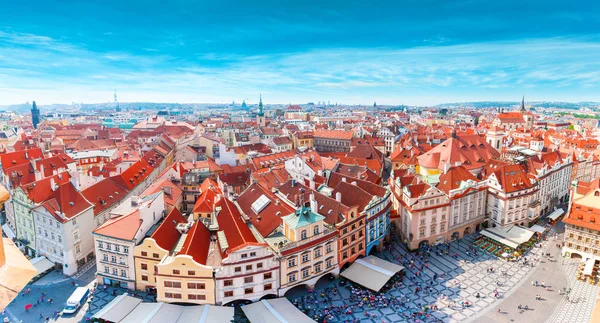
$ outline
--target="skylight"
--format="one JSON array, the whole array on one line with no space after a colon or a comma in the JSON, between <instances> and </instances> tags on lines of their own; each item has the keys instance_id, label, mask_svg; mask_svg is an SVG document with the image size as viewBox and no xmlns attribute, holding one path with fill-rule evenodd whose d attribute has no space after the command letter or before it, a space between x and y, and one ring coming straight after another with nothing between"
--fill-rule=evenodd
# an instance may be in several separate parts
<instances>
[{"instance_id":1,"label":"skylight","mask_svg":"<svg viewBox=\"0 0 600 323\"><path fill-rule=\"evenodd\" d=\"M258 214L271 202L270 199L263 194L254 202L252 203L251 207L253 211L257 214Z\"/></svg>"}]
</instances>

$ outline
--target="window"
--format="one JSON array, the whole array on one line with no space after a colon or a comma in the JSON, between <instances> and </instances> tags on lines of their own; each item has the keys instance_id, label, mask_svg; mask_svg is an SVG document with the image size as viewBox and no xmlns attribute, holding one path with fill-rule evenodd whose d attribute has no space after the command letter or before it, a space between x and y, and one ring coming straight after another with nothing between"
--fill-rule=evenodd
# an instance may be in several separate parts
<instances>
[{"instance_id":1,"label":"window","mask_svg":"<svg viewBox=\"0 0 600 323\"><path fill-rule=\"evenodd\" d=\"M179 275L180 274L180 270L173 269L173 274L175 275Z\"/></svg>"},{"instance_id":2,"label":"window","mask_svg":"<svg viewBox=\"0 0 600 323\"><path fill-rule=\"evenodd\" d=\"M249 287L251 288L245 288L244 292L246 293L244 294L252 294L253 292L253 288Z\"/></svg>"},{"instance_id":3,"label":"window","mask_svg":"<svg viewBox=\"0 0 600 323\"><path fill-rule=\"evenodd\" d=\"M116 252L120 252L120 246L119 245L115 245L115 250Z\"/></svg>"},{"instance_id":4,"label":"window","mask_svg":"<svg viewBox=\"0 0 600 323\"><path fill-rule=\"evenodd\" d=\"M194 276L195 275L195 271L188 270L188 275L190 276Z\"/></svg>"},{"instance_id":5,"label":"window","mask_svg":"<svg viewBox=\"0 0 600 323\"><path fill-rule=\"evenodd\" d=\"M98 244L98 246L101 250L103 247L103 242L99 241Z\"/></svg>"},{"instance_id":6,"label":"window","mask_svg":"<svg viewBox=\"0 0 600 323\"><path fill-rule=\"evenodd\" d=\"M314 268L315 268L315 273L320 273L321 271L321 264L316 264Z\"/></svg>"},{"instance_id":7,"label":"window","mask_svg":"<svg viewBox=\"0 0 600 323\"><path fill-rule=\"evenodd\" d=\"M307 232L306 230L302 230L301 233L301 238L302 240L307 239Z\"/></svg>"},{"instance_id":8,"label":"window","mask_svg":"<svg viewBox=\"0 0 600 323\"><path fill-rule=\"evenodd\" d=\"M173 296L174 299L181 299L181 294L179 293L174 293Z\"/></svg>"},{"instance_id":9,"label":"window","mask_svg":"<svg viewBox=\"0 0 600 323\"><path fill-rule=\"evenodd\" d=\"M326 245L326 253L328 253L332 252L332 244L330 243Z\"/></svg>"},{"instance_id":10,"label":"window","mask_svg":"<svg viewBox=\"0 0 600 323\"><path fill-rule=\"evenodd\" d=\"M315 226L313 229L313 233L314 235L318 235L319 233L319 226Z\"/></svg>"},{"instance_id":11,"label":"window","mask_svg":"<svg viewBox=\"0 0 600 323\"><path fill-rule=\"evenodd\" d=\"M308 277L310 273L308 268L306 268L302 270L302 278L306 278Z\"/></svg>"},{"instance_id":12,"label":"window","mask_svg":"<svg viewBox=\"0 0 600 323\"><path fill-rule=\"evenodd\" d=\"M288 268L295 267L296 265L296 258L292 258L288 259Z\"/></svg>"},{"instance_id":13,"label":"window","mask_svg":"<svg viewBox=\"0 0 600 323\"><path fill-rule=\"evenodd\" d=\"M243 254L241 254L241 258L243 259L247 258L248 255L245 253Z\"/></svg>"},{"instance_id":14,"label":"window","mask_svg":"<svg viewBox=\"0 0 600 323\"><path fill-rule=\"evenodd\" d=\"M111 272L110 271L109 267L107 266L104 267L104 272L107 273Z\"/></svg>"},{"instance_id":15,"label":"window","mask_svg":"<svg viewBox=\"0 0 600 323\"><path fill-rule=\"evenodd\" d=\"M125 253L129 253L127 252L129 251L127 246L124 246L123 248L123 252Z\"/></svg>"},{"instance_id":16,"label":"window","mask_svg":"<svg viewBox=\"0 0 600 323\"><path fill-rule=\"evenodd\" d=\"M266 284L265 283L263 290L271 290L272 288L272 284L270 283Z\"/></svg>"},{"instance_id":17,"label":"window","mask_svg":"<svg viewBox=\"0 0 600 323\"><path fill-rule=\"evenodd\" d=\"M288 282L295 282L296 280L296 275L294 272L293 274L289 274L288 277Z\"/></svg>"},{"instance_id":18,"label":"window","mask_svg":"<svg viewBox=\"0 0 600 323\"><path fill-rule=\"evenodd\" d=\"M233 291L225 291L224 293L224 297L233 297Z\"/></svg>"},{"instance_id":19,"label":"window","mask_svg":"<svg viewBox=\"0 0 600 323\"><path fill-rule=\"evenodd\" d=\"M80 246L76 246L75 250L77 254L81 253L81 249Z\"/></svg>"},{"instance_id":20,"label":"window","mask_svg":"<svg viewBox=\"0 0 600 323\"><path fill-rule=\"evenodd\" d=\"M147 264L145 263L141 263L141 269L143 270L147 270Z\"/></svg>"},{"instance_id":21,"label":"window","mask_svg":"<svg viewBox=\"0 0 600 323\"><path fill-rule=\"evenodd\" d=\"M332 260L332 258L330 258L326 260L326 264L327 268L331 267L333 265Z\"/></svg>"},{"instance_id":22,"label":"window","mask_svg":"<svg viewBox=\"0 0 600 323\"><path fill-rule=\"evenodd\" d=\"M190 289L205 289L205 284L203 283L196 283L191 282L187 283L187 288Z\"/></svg>"},{"instance_id":23,"label":"window","mask_svg":"<svg viewBox=\"0 0 600 323\"><path fill-rule=\"evenodd\" d=\"M121 269L123 270L121 270L121 275L122 277L126 277L127 275L126 270Z\"/></svg>"},{"instance_id":24,"label":"window","mask_svg":"<svg viewBox=\"0 0 600 323\"><path fill-rule=\"evenodd\" d=\"M232 286L233 284L233 280L224 280L224 286Z\"/></svg>"},{"instance_id":25,"label":"window","mask_svg":"<svg viewBox=\"0 0 600 323\"><path fill-rule=\"evenodd\" d=\"M173 287L176 288L181 288L181 282L173 282Z\"/></svg>"},{"instance_id":26,"label":"window","mask_svg":"<svg viewBox=\"0 0 600 323\"><path fill-rule=\"evenodd\" d=\"M246 267L245 267L247 271L254 269L253 268L253 266L251 265L246 265Z\"/></svg>"},{"instance_id":27,"label":"window","mask_svg":"<svg viewBox=\"0 0 600 323\"><path fill-rule=\"evenodd\" d=\"M79 239L78 231L74 231L73 233L74 241L80 240Z\"/></svg>"},{"instance_id":28,"label":"window","mask_svg":"<svg viewBox=\"0 0 600 323\"><path fill-rule=\"evenodd\" d=\"M305 263L309 261L309 255L310 254L306 253L302 255L302 263Z\"/></svg>"},{"instance_id":29,"label":"window","mask_svg":"<svg viewBox=\"0 0 600 323\"><path fill-rule=\"evenodd\" d=\"M272 277L272 273L270 272L266 273L263 275L263 276L265 280L273 278Z\"/></svg>"},{"instance_id":30,"label":"window","mask_svg":"<svg viewBox=\"0 0 600 323\"><path fill-rule=\"evenodd\" d=\"M245 277L244 279L244 283L252 283L253 281L253 276L248 276L250 277Z\"/></svg>"},{"instance_id":31,"label":"window","mask_svg":"<svg viewBox=\"0 0 600 323\"><path fill-rule=\"evenodd\" d=\"M250 257L255 257L256 256L256 252L250 252Z\"/></svg>"},{"instance_id":32,"label":"window","mask_svg":"<svg viewBox=\"0 0 600 323\"><path fill-rule=\"evenodd\" d=\"M141 256L146 257L147 256L147 252L143 251L141 252Z\"/></svg>"},{"instance_id":33,"label":"window","mask_svg":"<svg viewBox=\"0 0 600 323\"><path fill-rule=\"evenodd\" d=\"M112 255L114 256L111 256L111 261L112 263L116 263L116 256Z\"/></svg>"},{"instance_id":34,"label":"window","mask_svg":"<svg viewBox=\"0 0 600 323\"><path fill-rule=\"evenodd\" d=\"M241 267L235 267L234 270L235 273L237 273L241 272Z\"/></svg>"},{"instance_id":35,"label":"window","mask_svg":"<svg viewBox=\"0 0 600 323\"><path fill-rule=\"evenodd\" d=\"M263 267L263 263L257 263L256 268L258 269L262 269Z\"/></svg>"},{"instance_id":36,"label":"window","mask_svg":"<svg viewBox=\"0 0 600 323\"><path fill-rule=\"evenodd\" d=\"M173 287L173 282L169 281L164 281L164 287Z\"/></svg>"},{"instance_id":37,"label":"window","mask_svg":"<svg viewBox=\"0 0 600 323\"><path fill-rule=\"evenodd\" d=\"M148 276L146 275L142 275L141 278L142 281L148 281Z\"/></svg>"},{"instance_id":38,"label":"window","mask_svg":"<svg viewBox=\"0 0 600 323\"><path fill-rule=\"evenodd\" d=\"M153 258L159 258L159 254L157 253L153 253Z\"/></svg>"},{"instance_id":39,"label":"window","mask_svg":"<svg viewBox=\"0 0 600 323\"><path fill-rule=\"evenodd\" d=\"M114 276L118 275L118 269L117 268L113 268L112 272L113 270L113 275L116 275Z\"/></svg>"}]
</instances>

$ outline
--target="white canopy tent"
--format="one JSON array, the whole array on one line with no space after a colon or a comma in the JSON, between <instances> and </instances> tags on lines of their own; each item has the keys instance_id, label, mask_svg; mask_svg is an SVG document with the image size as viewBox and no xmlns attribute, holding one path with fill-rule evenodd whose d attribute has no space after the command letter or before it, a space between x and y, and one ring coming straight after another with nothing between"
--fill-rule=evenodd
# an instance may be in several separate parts
<instances>
[{"instance_id":1,"label":"white canopy tent","mask_svg":"<svg viewBox=\"0 0 600 323\"><path fill-rule=\"evenodd\" d=\"M553 221L555 221L561 216L564 214L564 210L561 208L554 210L549 216L548 214L547 218Z\"/></svg>"},{"instance_id":2,"label":"white canopy tent","mask_svg":"<svg viewBox=\"0 0 600 323\"><path fill-rule=\"evenodd\" d=\"M535 232L542 233L544 233L547 229L542 226L536 224L534 225L530 228L529 229Z\"/></svg>"},{"instance_id":3,"label":"white canopy tent","mask_svg":"<svg viewBox=\"0 0 600 323\"><path fill-rule=\"evenodd\" d=\"M584 269L582 273L583 275L587 276L591 276L593 273L594 266L596 261L595 258L589 258L585 263Z\"/></svg>"},{"instance_id":4,"label":"white canopy tent","mask_svg":"<svg viewBox=\"0 0 600 323\"><path fill-rule=\"evenodd\" d=\"M340 274L343 277L374 291L379 291L387 282L391 278L397 273L403 270L404 267L390 262L374 256L368 256L368 257L356 260L350 267Z\"/></svg>"},{"instance_id":5,"label":"white canopy tent","mask_svg":"<svg viewBox=\"0 0 600 323\"><path fill-rule=\"evenodd\" d=\"M54 267L54 263L53 263L44 256L40 256L30 260L31 263L37 270L38 275L46 272Z\"/></svg>"},{"instance_id":6,"label":"white canopy tent","mask_svg":"<svg viewBox=\"0 0 600 323\"><path fill-rule=\"evenodd\" d=\"M233 321L234 317L234 308L208 305L183 306L160 302L144 303L139 299L124 294L117 297L93 316L93 318L102 319L107 322L120 323L160 323L164 322L183 323L229 323Z\"/></svg>"},{"instance_id":7,"label":"white canopy tent","mask_svg":"<svg viewBox=\"0 0 600 323\"><path fill-rule=\"evenodd\" d=\"M242 310L251 323L313 323L315 322L297 308L285 297L283 297L274 299L264 300L251 304L243 306Z\"/></svg>"},{"instance_id":8,"label":"white canopy tent","mask_svg":"<svg viewBox=\"0 0 600 323\"><path fill-rule=\"evenodd\" d=\"M529 229L523 227L517 226L512 226L505 229L497 228L489 228L482 231L481 232L482 235L487 237L511 248L516 249L520 245L530 240L535 232Z\"/></svg>"}]
</instances>

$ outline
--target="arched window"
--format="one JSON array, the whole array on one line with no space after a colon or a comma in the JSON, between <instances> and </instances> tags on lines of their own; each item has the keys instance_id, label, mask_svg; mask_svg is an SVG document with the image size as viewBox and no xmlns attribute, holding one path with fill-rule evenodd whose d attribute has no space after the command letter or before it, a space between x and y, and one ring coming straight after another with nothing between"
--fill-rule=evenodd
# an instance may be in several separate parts
<instances>
[{"instance_id":1,"label":"arched window","mask_svg":"<svg viewBox=\"0 0 600 323\"><path fill-rule=\"evenodd\" d=\"M318 225L314 227L313 230L314 235L320 234L319 233L319 227Z\"/></svg>"},{"instance_id":2,"label":"arched window","mask_svg":"<svg viewBox=\"0 0 600 323\"><path fill-rule=\"evenodd\" d=\"M302 230L301 233L301 239L303 240L307 238L307 232L306 230Z\"/></svg>"}]
</instances>

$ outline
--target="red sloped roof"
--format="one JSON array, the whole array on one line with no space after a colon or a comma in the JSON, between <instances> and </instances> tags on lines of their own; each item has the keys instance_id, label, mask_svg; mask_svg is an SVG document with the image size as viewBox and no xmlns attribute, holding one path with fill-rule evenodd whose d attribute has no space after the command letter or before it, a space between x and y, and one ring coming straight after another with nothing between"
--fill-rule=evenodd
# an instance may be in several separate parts
<instances>
[{"instance_id":1,"label":"red sloped roof","mask_svg":"<svg viewBox=\"0 0 600 323\"><path fill-rule=\"evenodd\" d=\"M439 182L437 188L447 194L452 190L459 188L462 181L472 180L476 182L480 181L471 173L467 169L462 166L457 167L452 167L445 173L439 176Z\"/></svg>"},{"instance_id":2,"label":"red sloped roof","mask_svg":"<svg viewBox=\"0 0 600 323\"><path fill-rule=\"evenodd\" d=\"M508 165L504 166L497 170L493 172L505 192L509 193L533 187L527 175L526 171L522 166L518 164Z\"/></svg>"},{"instance_id":3,"label":"red sloped roof","mask_svg":"<svg viewBox=\"0 0 600 323\"><path fill-rule=\"evenodd\" d=\"M33 159L38 159L43 158L43 154L40 148L34 148L30 149L12 152L8 152L0 155L0 161L2 164L3 169L15 166L29 163Z\"/></svg>"},{"instance_id":4,"label":"red sloped roof","mask_svg":"<svg viewBox=\"0 0 600 323\"><path fill-rule=\"evenodd\" d=\"M163 178L162 180L159 180L150 185L145 191L140 194L142 196L147 196L164 190L164 187L171 187L171 193L167 194L165 191L164 197L165 203L170 205L175 206L178 200L179 200L183 193L182 189L176 185L167 178Z\"/></svg>"},{"instance_id":5,"label":"red sloped roof","mask_svg":"<svg viewBox=\"0 0 600 323\"><path fill-rule=\"evenodd\" d=\"M227 240L228 248L225 252L226 255L233 250L246 244L258 242L247 225L243 220L239 211L235 204L227 199L222 198L219 203L222 208L217 217L219 225L219 229L223 231Z\"/></svg>"},{"instance_id":6,"label":"red sloped roof","mask_svg":"<svg viewBox=\"0 0 600 323\"><path fill-rule=\"evenodd\" d=\"M50 213L59 221L63 223L82 212L86 209L93 206L90 202L86 200L84 196L78 191L75 188L71 183L67 183L58 187L42 205ZM62 218L56 214L56 210L64 214L67 219Z\"/></svg>"},{"instance_id":7,"label":"red sloped roof","mask_svg":"<svg viewBox=\"0 0 600 323\"><path fill-rule=\"evenodd\" d=\"M313 137L316 138L325 138L341 140L351 140L354 134L350 131L336 130L324 130L318 129L320 130L314 130L313 133Z\"/></svg>"},{"instance_id":8,"label":"red sloped roof","mask_svg":"<svg viewBox=\"0 0 600 323\"><path fill-rule=\"evenodd\" d=\"M354 206L358 206L358 210L362 212L371 200L373 196L356 185L351 184L346 182L339 182L333 191L333 195L334 197L337 193L341 193L341 202L345 205L350 207Z\"/></svg>"},{"instance_id":9,"label":"red sloped roof","mask_svg":"<svg viewBox=\"0 0 600 323\"><path fill-rule=\"evenodd\" d=\"M268 189L257 183L252 183L237 199L237 203L245 215L247 215L252 223L263 237L267 236L281 224L281 217L288 215L294 212L294 209L285 203L281 201ZM263 195L269 199L269 203L258 214L253 211L251 205Z\"/></svg>"},{"instance_id":10,"label":"red sloped roof","mask_svg":"<svg viewBox=\"0 0 600 323\"><path fill-rule=\"evenodd\" d=\"M213 211L214 203L216 202L218 193L217 192L218 188L216 189L207 189L202 191L196 202L194 206L193 212L209 213Z\"/></svg>"},{"instance_id":11,"label":"red sloped roof","mask_svg":"<svg viewBox=\"0 0 600 323\"><path fill-rule=\"evenodd\" d=\"M187 255L191 256L194 260L196 262L203 265L206 265L210 242L211 235L210 232L201 221L196 221L190 229L188 233L183 246L178 255Z\"/></svg>"},{"instance_id":12,"label":"red sloped roof","mask_svg":"<svg viewBox=\"0 0 600 323\"><path fill-rule=\"evenodd\" d=\"M23 186L22 188L26 193L31 201L35 203L40 203L46 200L51 196L53 192L51 186L51 180L54 179L55 183L60 186L69 182L71 178L69 172L65 172L49 177L43 179Z\"/></svg>"},{"instance_id":13,"label":"red sloped roof","mask_svg":"<svg viewBox=\"0 0 600 323\"><path fill-rule=\"evenodd\" d=\"M177 229L177 224L187 222L180 212L177 208L173 208L173 210L166 216L162 222L158 227L150 236L150 238L154 239L159 247L163 249L168 251L172 249L182 234Z\"/></svg>"},{"instance_id":14,"label":"red sloped roof","mask_svg":"<svg viewBox=\"0 0 600 323\"><path fill-rule=\"evenodd\" d=\"M95 216L113 205L117 204L128 194L128 190L120 185L111 178L106 178L85 189L81 192L86 198L89 201L94 204L94 214Z\"/></svg>"}]
</instances>

